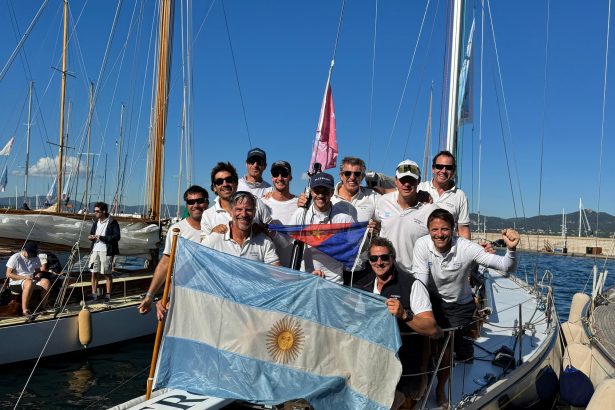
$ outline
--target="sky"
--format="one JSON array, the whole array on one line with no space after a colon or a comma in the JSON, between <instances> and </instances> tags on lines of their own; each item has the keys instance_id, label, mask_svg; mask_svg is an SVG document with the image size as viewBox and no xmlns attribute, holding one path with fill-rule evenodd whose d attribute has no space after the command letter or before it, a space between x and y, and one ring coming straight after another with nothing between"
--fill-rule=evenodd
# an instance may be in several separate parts
<instances>
[{"instance_id":1,"label":"sky","mask_svg":"<svg viewBox=\"0 0 615 410\"><path fill-rule=\"evenodd\" d=\"M615 214L614 162L609 160L615 148L611 64L607 73L604 129L602 120L608 8L608 1L532 1L493 1L486 13L483 34L480 2L468 1L467 22L475 15L473 95L473 121L461 130L458 185L469 195L471 211L505 218L576 211L581 196L585 207ZM164 202L175 204L178 190L186 189L186 161L179 180L183 90L182 37L192 38L191 68L192 72L192 182L209 188L211 168L219 161L231 161L243 176L247 151L253 146L266 150L269 164L284 158L293 165L293 193L303 190L326 80L334 49L342 1L288 1L206 0L192 2L189 14L176 2L170 96L165 148ZM349 155L363 158L371 169L392 175L397 163L407 158L423 163L431 87L433 86L431 156L441 148L443 87L448 1L346 0L331 80L336 113L339 158ZM131 205L143 203L145 191L146 152L151 103L157 2L126 0L121 5L104 72L100 74L118 2L71 1L67 99L71 105L68 130L70 163L77 169L76 154L85 150L89 81L97 87L90 151L95 164L92 200L112 201L118 174L118 148L121 142L121 169L125 169L124 202ZM10 157L0 157L10 172L5 196L23 195L26 137L28 81L35 81L34 116L31 135L29 195L45 195L53 178L59 131L62 1L50 0L19 54L0 82L0 146L15 135L15 143ZM0 15L0 63L3 67L43 1L7 1ZM481 47L483 52L482 115L479 108ZM187 37L182 14L191 18L191 36ZM83 195L83 179L73 196ZM125 106L120 133L121 104ZM82 179L86 167L80 163Z\"/></svg>"}]
</instances>

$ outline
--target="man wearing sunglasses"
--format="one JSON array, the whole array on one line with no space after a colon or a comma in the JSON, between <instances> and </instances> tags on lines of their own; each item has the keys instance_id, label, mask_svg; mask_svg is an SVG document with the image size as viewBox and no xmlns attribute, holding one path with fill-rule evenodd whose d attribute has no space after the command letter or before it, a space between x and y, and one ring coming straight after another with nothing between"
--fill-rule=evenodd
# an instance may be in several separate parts
<instances>
[{"instance_id":1,"label":"man wearing sunglasses","mask_svg":"<svg viewBox=\"0 0 615 410\"><path fill-rule=\"evenodd\" d=\"M368 258L372 270L357 281L353 287L384 296L387 299L385 303L390 313L398 319L398 323L401 333L415 331L420 335L403 334L402 339L402 345L399 351L399 357L403 367L403 375L422 373L427 370L427 360L429 356L428 339L419 335L437 338L442 337L442 330L437 324L433 313L428 291L422 282L414 279L412 275L398 270L395 265L396 254L394 246L388 239L380 237L374 237L369 245ZM400 403L401 394L407 399L416 401L421 399L427 384L427 375L419 376L402 376L397 387L396 403ZM414 403L410 403L406 408L411 408Z\"/></svg>"},{"instance_id":2,"label":"man wearing sunglasses","mask_svg":"<svg viewBox=\"0 0 615 410\"><path fill-rule=\"evenodd\" d=\"M390 240L397 251L397 267L405 272L410 273L412 268L412 259L414 243L419 238L428 234L427 220L432 211L439 207L434 204L419 202L417 186L420 182L420 168L416 162L409 160L404 160L397 166L395 182L397 190L381 196L376 205L375 217L381 222L381 230L380 235Z\"/></svg>"},{"instance_id":3,"label":"man wearing sunglasses","mask_svg":"<svg viewBox=\"0 0 615 410\"><path fill-rule=\"evenodd\" d=\"M463 237L467 239L471 239L469 210L467 197L463 191L456 187L454 178L456 173L456 160L450 151L441 151L433 158L432 165L432 181L425 181L420 183L418 189L429 193L433 201L440 207L447 210L453 215L459 236Z\"/></svg>"},{"instance_id":4,"label":"man wearing sunglasses","mask_svg":"<svg viewBox=\"0 0 615 410\"><path fill-rule=\"evenodd\" d=\"M291 165L285 161L275 161L271 167L271 178L273 190L265 196L262 200L270 211L273 224L290 225L293 223L293 216L297 208L297 202L298 198L289 191L292 178ZM287 236L275 234L272 238L276 246L282 265L289 267L292 254L292 242Z\"/></svg>"},{"instance_id":5,"label":"man wearing sunglasses","mask_svg":"<svg viewBox=\"0 0 615 410\"><path fill-rule=\"evenodd\" d=\"M231 205L230 200L232 196L238 189L238 175L234 166L228 162L218 162L211 172L211 189L217 196L212 206L204 212L201 221L201 238L205 237L213 232L221 233L225 233L228 228L228 223L231 219ZM257 197L256 202L256 213L254 219L255 224L270 223L271 219L270 213L267 207Z\"/></svg>"},{"instance_id":6,"label":"man wearing sunglasses","mask_svg":"<svg viewBox=\"0 0 615 410\"><path fill-rule=\"evenodd\" d=\"M258 198L262 198L266 193L271 191L272 187L270 184L263 180L263 174L267 164L265 151L259 148L254 148L248 151L246 162L246 168L247 174L238 180L238 185L237 190L250 192Z\"/></svg>"},{"instance_id":7,"label":"man wearing sunglasses","mask_svg":"<svg viewBox=\"0 0 615 410\"><path fill-rule=\"evenodd\" d=\"M184 238L199 243L200 241L202 215L207 208L209 203L207 190L197 185L193 185L186 190L183 197L186 204L186 208L188 212L188 217L176 223L169 228L167 235L162 257L157 265L147 292L142 302L138 307L138 311L143 314L150 312L154 296L159 290L164 283L168 266L172 243L172 233L174 228L178 228L180 231L179 235Z\"/></svg>"},{"instance_id":8,"label":"man wearing sunglasses","mask_svg":"<svg viewBox=\"0 0 615 410\"><path fill-rule=\"evenodd\" d=\"M310 193L312 200L310 207L306 210L302 208L297 209L293 217L293 225L316 224L351 223L356 222L355 218L347 213L343 206L336 204L332 204L331 200L334 190L334 181L333 176L327 173L321 172L311 176L310 181ZM309 272L336 283L343 284L343 264L313 247L306 245L303 254L303 260L301 266L302 271Z\"/></svg>"},{"instance_id":9,"label":"man wearing sunglasses","mask_svg":"<svg viewBox=\"0 0 615 410\"><path fill-rule=\"evenodd\" d=\"M93 223L88 239L92 242L90 251L89 266L92 272L92 278L91 282L92 288L91 300L96 302L97 298L98 279L101 274L106 278L106 291L103 301L107 306L110 302L110 296L113 282L112 273L113 257L119 254L119 248L118 243L121 238L119 223L108 214L108 205L103 202L97 202L94 206L94 212L97 219Z\"/></svg>"}]
</instances>

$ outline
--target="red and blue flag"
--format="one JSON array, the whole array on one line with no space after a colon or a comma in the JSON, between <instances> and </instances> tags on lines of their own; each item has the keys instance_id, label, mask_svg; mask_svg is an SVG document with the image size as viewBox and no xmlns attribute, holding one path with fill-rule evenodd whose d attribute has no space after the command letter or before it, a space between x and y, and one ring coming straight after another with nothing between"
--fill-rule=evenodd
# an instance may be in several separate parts
<instances>
[{"instance_id":1,"label":"red and blue flag","mask_svg":"<svg viewBox=\"0 0 615 410\"><path fill-rule=\"evenodd\" d=\"M357 223L343 223L321 224L295 225L268 225L269 230L285 234L293 239L300 241L310 246L315 248L342 263L346 268L351 269L357 256L361 242L367 228L367 222L361 222Z\"/></svg>"}]
</instances>

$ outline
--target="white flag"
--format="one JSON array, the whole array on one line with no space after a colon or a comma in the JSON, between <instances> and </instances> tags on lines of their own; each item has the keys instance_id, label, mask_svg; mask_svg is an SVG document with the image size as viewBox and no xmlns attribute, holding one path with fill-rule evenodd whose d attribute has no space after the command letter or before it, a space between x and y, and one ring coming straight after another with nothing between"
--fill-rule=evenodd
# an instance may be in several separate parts
<instances>
[{"instance_id":1,"label":"white flag","mask_svg":"<svg viewBox=\"0 0 615 410\"><path fill-rule=\"evenodd\" d=\"M11 150L14 142L14 137L11 137L7 144L6 144L2 150L0 150L0 155L2 156L6 156L10 155Z\"/></svg>"}]
</instances>

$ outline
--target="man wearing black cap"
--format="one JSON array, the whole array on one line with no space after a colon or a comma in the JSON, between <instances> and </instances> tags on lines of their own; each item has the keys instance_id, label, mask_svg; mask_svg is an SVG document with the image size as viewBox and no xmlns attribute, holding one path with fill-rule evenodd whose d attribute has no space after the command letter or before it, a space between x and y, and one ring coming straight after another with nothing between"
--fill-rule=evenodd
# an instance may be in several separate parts
<instances>
[{"instance_id":1,"label":"man wearing black cap","mask_svg":"<svg viewBox=\"0 0 615 410\"><path fill-rule=\"evenodd\" d=\"M267 164L265 151L259 148L253 148L248 151L246 162L246 168L247 172L246 176L239 179L237 191L245 191L250 192L258 198L263 197L266 193L271 191L272 188L270 184L263 180L262 176Z\"/></svg>"},{"instance_id":2,"label":"man wearing black cap","mask_svg":"<svg viewBox=\"0 0 615 410\"><path fill-rule=\"evenodd\" d=\"M307 211L301 208L296 211L293 218L293 225L316 224L351 223L356 222L355 218L347 213L343 205L332 204L331 200L334 190L334 178L328 173L320 172L311 176L310 183L310 191L312 202ZM306 245L303 256L301 271L310 272L336 283L343 284L343 264L314 248Z\"/></svg>"},{"instance_id":3,"label":"man wearing black cap","mask_svg":"<svg viewBox=\"0 0 615 410\"><path fill-rule=\"evenodd\" d=\"M45 296L50 287L50 282L47 278L42 279L40 278L41 263L38 257L38 247L36 243L32 242L26 242L23 248L20 252L13 254L6 263L6 275L10 280L10 286L12 291L22 293L22 311L24 316L29 316L31 313L28 306L32 293L35 289L40 289L45 292Z\"/></svg>"},{"instance_id":4,"label":"man wearing black cap","mask_svg":"<svg viewBox=\"0 0 615 410\"><path fill-rule=\"evenodd\" d=\"M292 181L291 165L285 161L275 161L271 167L271 178L273 190L264 197L261 201L271 210L272 224L289 225L293 224L293 216L297 209L297 197L289 192L291 179ZM292 254L292 242L287 236L275 234L272 238L276 246L282 265L289 267Z\"/></svg>"}]
</instances>

